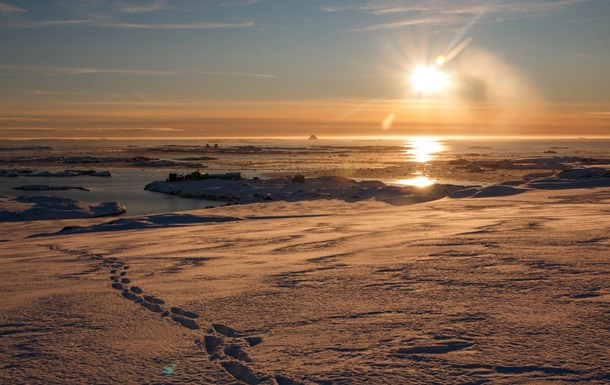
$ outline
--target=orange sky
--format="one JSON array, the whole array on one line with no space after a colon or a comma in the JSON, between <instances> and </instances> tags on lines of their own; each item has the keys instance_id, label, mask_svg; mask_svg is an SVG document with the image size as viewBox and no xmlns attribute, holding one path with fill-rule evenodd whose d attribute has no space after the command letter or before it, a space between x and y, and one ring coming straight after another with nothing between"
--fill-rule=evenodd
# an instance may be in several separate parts
<instances>
[{"instance_id":1,"label":"orange sky","mask_svg":"<svg viewBox=\"0 0 610 385\"><path fill-rule=\"evenodd\" d=\"M374 136L435 135L457 136L466 135L491 136L603 136L608 134L610 114L596 110L590 105L493 105L475 102L470 103L454 102L443 103L415 100L337 101L329 100L259 102L247 101L213 102L143 103L77 106L71 109L65 108L16 109L10 112L13 117L0 119L0 126L6 138L111 137L169 137L282 136L305 136L314 133L319 136ZM386 120L391 114L394 119Z\"/></svg>"},{"instance_id":2,"label":"orange sky","mask_svg":"<svg viewBox=\"0 0 610 385\"><path fill-rule=\"evenodd\" d=\"M289 2L254 0L194 2L190 0L59 1L31 2L0 0L0 139L22 138L133 137L305 136L314 133L319 136L477 135L492 136L610 136L610 0L518 0L461 2L445 0L327 0L319 2ZM443 86L431 91L411 78L423 66L443 75Z\"/></svg>"}]
</instances>

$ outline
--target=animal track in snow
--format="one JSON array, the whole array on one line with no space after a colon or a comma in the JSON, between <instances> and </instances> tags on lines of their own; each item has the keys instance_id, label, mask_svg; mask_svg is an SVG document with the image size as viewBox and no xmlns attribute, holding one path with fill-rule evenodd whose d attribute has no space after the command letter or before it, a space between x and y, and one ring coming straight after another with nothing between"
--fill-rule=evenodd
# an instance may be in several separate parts
<instances>
[{"instance_id":1,"label":"animal track in snow","mask_svg":"<svg viewBox=\"0 0 610 385\"><path fill-rule=\"evenodd\" d=\"M200 329L200 326L192 319L174 315L172 318L174 321L178 323L184 327L189 329L194 330Z\"/></svg>"},{"instance_id":2,"label":"animal track in snow","mask_svg":"<svg viewBox=\"0 0 610 385\"><path fill-rule=\"evenodd\" d=\"M253 373L249 367L240 363L236 361L222 361L220 364L224 369L236 379L250 385L254 385L259 383L260 379Z\"/></svg>"},{"instance_id":3,"label":"animal track in snow","mask_svg":"<svg viewBox=\"0 0 610 385\"><path fill-rule=\"evenodd\" d=\"M204 338L195 340L195 345L207 353L211 361L216 361L222 369L236 380L249 384L301 385L302 383L281 375L273 375L258 372L246 364L254 362L245 349L256 346L262 343L262 338L258 336L247 336L231 327L218 323L213 323ZM101 261L102 266L108 268L109 277L112 282L111 287L116 290L120 291L121 296L145 308L154 313L160 314L160 318L169 318L183 327L193 330L202 329L194 319L199 319L199 314L177 307L170 307L168 311L161 305L166 305L166 301L146 293L141 287L134 285L128 286L132 281L127 276L130 266L115 257L107 257L97 254L90 254L59 249L53 248L69 254L76 254L81 258L87 258L91 260ZM327 262L324 258L319 262Z\"/></svg>"},{"instance_id":4,"label":"animal track in snow","mask_svg":"<svg viewBox=\"0 0 610 385\"><path fill-rule=\"evenodd\" d=\"M216 332L217 332L227 337L232 337L236 336L237 333L236 333L235 329L229 327L222 324L220 324L214 323L216 324L212 324L212 326Z\"/></svg>"},{"instance_id":5,"label":"animal track in snow","mask_svg":"<svg viewBox=\"0 0 610 385\"><path fill-rule=\"evenodd\" d=\"M250 362L252 362L252 360L242 348L238 345L231 345L229 346L224 348L224 353L228 356L230 356L234 358L239 361Z\"/></svg>"},{"instance_id":6,"label":"animal track in snow","mask_svg":"<svg viewBox=\"0 0 610 385\"><path fill-rule=\"evenodd\" d=\"M399 348L396 352L400 355L434 354L442 354L454 351L461 350L471 347L475 344L467 341L445 341L432 344L419 345L403 348Z\"/></svg>"},{"instance_id":7,"label":"animal track in snow","mask_svg":"<svg viewBox=\"0 0 610 385\"><path fill-rule=\"evenodd\" d=\"M164 301L153 296L148 295L144 295L144 299L149 302L161 305L166 303Z\"/></svg>"},{"instance_id":8,"label":"animal track in snow","mask_svg":"<svg viewBox=\"0 0 610 385\"><path fill-rule=\"evenodd\" d=\"M193 312L187 311L177 307L171 307L170 311L174 314L182 316L189 318L199 318L198 314L197 314Z\"/></svg>"},{"instance_id":9,"label":"animal track in snow","mask_svg":"<svg viewBox=\"0 0 610 385\"><path fill-rule=\"evenodd\" d=\"M130 289L130 291L136 294L141 294L143 293L142 289L138 288L140 287L135 286L131 286Z\"/></svg>"}]
</instances>

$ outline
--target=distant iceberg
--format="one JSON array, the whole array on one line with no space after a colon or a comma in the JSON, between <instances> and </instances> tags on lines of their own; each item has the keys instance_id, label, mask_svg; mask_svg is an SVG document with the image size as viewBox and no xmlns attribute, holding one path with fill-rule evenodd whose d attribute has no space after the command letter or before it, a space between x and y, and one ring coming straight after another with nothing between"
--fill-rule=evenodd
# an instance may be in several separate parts
<instances>
[{"instance_id":1,"label":"distant iceberg","mask_svg":"<svg viewBox=\"0 0 610 385\"><path fill-rule=\"evenodd\" d=\"M308 139L309 140L318 140L318 137L315 135L313 134L312 133Z\"/></svg>"}]
</instances>

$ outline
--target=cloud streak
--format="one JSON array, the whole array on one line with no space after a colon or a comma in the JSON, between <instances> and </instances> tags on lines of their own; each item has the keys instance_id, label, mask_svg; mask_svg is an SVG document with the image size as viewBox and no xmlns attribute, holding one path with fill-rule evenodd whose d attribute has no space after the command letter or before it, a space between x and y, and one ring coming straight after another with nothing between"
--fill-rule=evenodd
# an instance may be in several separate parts
<instances>
[{"instance_id":1,"label":"cloud streak","mask_svg":"<svg viewBox=\"0 0 610 385\"><path fill-rule=\"evenodd\" d=\"M419 0L408 2L393 0L378 0L344 6L328 6L320 8L327 12L359 12L379 17L381 22L354 28L351 30L362 32L386 29L393 29L412 26L442 26L453 27L477 17L485 17L485 21L502 21L520 18L532 18L543 17L549 13L559 11L571 5L579 4L593 1L595 0L562 0L552 1L540 0L524 1L520 0L506 1L472 0L468 1L432 0Z\"/></svg>"},{"instance_id":2,"label":"cloud streak","mask_svg":"<svg viewBox=\"0 0 610 385\"><path fill-rule=\"evenodd\" d=\"M24 122L38 122L42 121L42 119L34 118L13 117L0 117L0 122L11 122L15 123L16 121L17 123Z\"/></svg>"},{"instance_id":3,"label":"cloud streak","mask_svg":"<svg viewBox=\"0 0 610 385\"><path fill-rule=\"evenodd\" d=\"M12 16L20 13L27 12L27 10L11 5L1 2L0 3L0 15L7 16Z\"/></svg>"},{"instance_id":4,"label":"cloud streak","mask_svg":"<svg viewBox=\"0 0 610 385\"><path fill-rule=\"evenodd\" d=\"M177 24L179 23L159 24L133 23L123 22L114 22L96 23L95 26L106 28L121 28L144 29L164 29L168 30L173 29L173 30L186 29L210 29L233 28L250 28L254 26L253 21L242 21L244 22L230 23L219 23L211 22L195 23Z\"/></svg>"},{"instance_id":5,"label":"cloud streak","mask_svg":"<svg viewBox=\"0 0 610 385\"><path fill-rule=\"evenodd\" d=\"M116 11L126 13L145 13L161 11L170 9L174 8L162 1L156 1L146 5L138 5L126 3L120 3L115 5L114 8Z\"/></svg>"},{"instance_id":6,"label":"cloud streak","mask_svg":"<svg viewBox=\"0 0 610 385\"><path fill-rule=\"evenodd\" d=\"M53 75L57 76L78 75L107 74L123 75L142 76L165 76L188 75L211 75L222 76L245 77L272 79L277 77L271 74L244 72L206 71L182 71L160 70L124 69L95 68L73 67L34 66L5 65L0 65L0 74L7 71L9 76L13 76L17 74L26 75L50 76ZM47 91L31 91L32 94L45 95L51 94Z\"/></svg>"},{"instance_id":7,"label":"cloud streak","mask_svg":"<svg viewBox=\"0 0 610 385\"><path fill-rule=\"evenodd\" d=\"M138 23L114 21L108 21L89 19L59 19L57 20L9 20L0 23L0 28L33 28L56 27L76 27L80 26L98 28L144 29L177 30L218 29L241 28L250 28L254 27L254 21L226 22L211 22L189 23Z\"/></svg>"},{"instance_id":8,"label":"cloud streak","mask_svg":"<svg viewBox=\"0 0 610 385\"><path fill-rule=\"evenodd\" d=\"M243 77L264 78L268 79L272 79L276 78L276 76L269 74L256 73L240 72L226 72L204 71L193 71L190 73L196 74L209 75L230 76Z\"/></svg>"},{"instance_id":9,"label":"cloud streak","mask_svg":"<svg viewBox=\"0 0 610 385\"><path fill-rule=\"evenodd\" d=\"M217 5L220 7L239 6L254 4L261 2L260 1L260 0L242 0L244 1L226 2L224 2Z\"/></svg>"},{"instance_id":10,"label":"cloud streak","mask_svg":"<svg viewBox=\"0 0 610 385\"><path fill-rule=\"evenodd\" d=\"M35 66L4 65L0 65L0 71L31 75L78 75L101 74L144 75L176 75L180 72L174 71L140 70L126 69L87 68L71 67Z\"/></svg>"},{"instance_id":11,"label":"cloud streak","mask_svg":"<svg viewBox=\"0 0 610 385\"><path fill-rule=\"evenodd\" d=\"M78 131L79 132L83 131L92 132L121 132L126 130L131 131L142 131L165 132L179 132L184 131L183 129L170 127L80 127L76 128L64 127L15 127L0 127L0 131L5 132L21 132L25 131L34 132Z\"/></svg>"}]
</instances>

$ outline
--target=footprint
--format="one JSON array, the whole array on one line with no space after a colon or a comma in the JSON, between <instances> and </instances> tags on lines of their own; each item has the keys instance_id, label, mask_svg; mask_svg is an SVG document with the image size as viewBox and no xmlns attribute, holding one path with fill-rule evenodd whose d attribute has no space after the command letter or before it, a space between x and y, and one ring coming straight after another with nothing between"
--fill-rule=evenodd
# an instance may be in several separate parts
<instances>
[{"instance_id":1,"label":"footprint","mask_svg":"<svg viewBox=\"0 0 610 385\"><path fill-rule=\"evenodd\" d=\"M194 330L200 329L199 325L193 320L188 318L186 318L179 316L174 315L172 318L174 321L185 327L189 329Z\"/></svg>"},{"instance_id":2,"label":"footprint","mask_svg":"<svg viewBox=\"0 0 610 385\"><path fill-rule=\"evenodd\" d=\"M236 361L222 361L220 364L226 371L236 379L250 385L254 385L259 383L259 378L252 372L250 368Z\"/></svg>"},{"instance_id":3,"label":"footprint","mask_svg":"<svg viewBox=\"0 0 610 385\"><path fill-rule=\"evenodd\" d=\"M195 312L186 311L180 308L176 307L171 307L171 309L170 309L173 314L180 315L189 318L199 318L198 314L194 313Z\"/></svg>"},{"instance_id":4,"label":"footprint","mask_svg":"<svg viewBox=\"0 0 610 385\"><path fill-rule=\"evenodd\" d=\"M112 284L111 287L118 290L123 290L124 288L122 284L118 283L116 283L116 282Z\"/></svg>"},{"instance_id":5,"label":"footprint","mask_svg":"<svg viewBox=\"0 0 610 385\"><path fill-rule=\"evenodd\" d=\"M116 274L117 272L117 270L115 269L111 270L110 271L111 274Z\"/></svg>"},{"instance_id":6,"label":"footprint","mask_svg":"<svg viewBox=\"0 0 610 385\"><path fill-rule=\"evenodd\" d=\"M232 328L222 324L212 324L212 326L216 332L228 337L235 337L236 333L235 329Z\"/></svg>"},{"instance_id":7,"label":"footprint","mask_svg":"<svg viewBox=\"0 0 610 385\"><path fill-rule=\"evenodd\" d=\"M240 361L248 362L252 362L252 359L243 350L240 346L236 345L232 345L224 348L225 355L230 356Z\"/></svg>"},{"instance_id":8,"label":"footprint","mask_svg":"<svg viewBox=\"0 0 610 385\"><path fill-rule=\"evenodd\" d=\"M161 304L165 304L165 301L162 300L149 295L145 295L144 298L147 301L153 303L163 305Z\"/></svg>"},{"instance_id":9,"label":"footprint","mask_svg":"<svg viewBox=\"0 0 610 385\"><path fill-rule=\"evenodd\" d=\"M299 382L287 377L281 375L277 375L276 374L275 379L278 385L303 385L303 383Z\"/></svg>"},{"instance_id":10,"label":"footprint","mask_svg":"<svg viewBox=\"0 0 610 385\"><path fill-rule=\"evenodd\" d=\"M109 277L110 279L110 280L114 281L118 279L118 276L113 275Z\"/></svg>"},{"instance_id":11,"label":"footprint","mask_svg":"<svg viewBox=\"0 0 610 385\"><path fill-rule=\"evenodd\" d=\"M212 335L206 335L205 337L204 335L204 340L202 341L207 352L210 355L214 353L217 347L223 344L223 340L222 339Z\"/></svg>"},{"instance_id":12,"label":"footprint","mask_svg":"<svg viewBox=\"0 0 610 385\"><path fill-rule=\"evenodd\" d=\"M423 345L397 349L397 353L406 355L417 354L442 354L454 351L465 349L470 347L474 345L473 343L464 341L449 341L430 345Z\"/></svg>"},{"instance_id":13,"label":"footprint","mask_svg":"<svg viewBox=\"0 0 610 385\"><path fill-rule=\"evenodd\" d=\"M153 312L158 313L163 313L164 311L163 307L162 309L158 304L149 303L151 302L142 301L141 304L143 306L147 308Z\"/></svg>"},{"instance_id":14,"label":"footprint","mask_svg":"<svg viewBox=\"0 0 610 385\"><path fill-rule=\"evenodd\" d=\"M122 282L120 283L127 284L131 282L129 278L123 278L119 281Z\"/></svg>"},{"instance_id":15,"label":"footprint","mask_svg":"<svg viewBox=\"0 0 610 385\"><path fill-rule=\"evenodd\" d=\"M121 273L120 271L119 276L125 276L126 274L126 272L124 271L122 272Z\"/></svg>"},{"instance_id":16,"label":"footprint","mask_svg":"<svg viewBox=\"0 0 610 385\"><path fill-rule=\"evenodd\" d=\"M131 286L130 289L130 291L136 294L142 294L143 292L143 290L136 286Z\"/></svg>"},{"instance_id":17,"label":"footprint","mask_svg":"<svg viewBox=\"0 0 610 385\"><path fill-rule=\"evenodd\" d=\"M261 343L262 342L262 338L260 337L247 337L243 339L248 343L248 345L251 347L255 346Z\"/></svg>"},{"instance_id":18,"label":"footprint","mask_svg":"<svg viewBox=\"0 0 610 385\"><path fill-rule=\"evenodd\" d=\"M127 270L131 267L128 265L127 265L123 266L124 271L125 270Z\"/></svg>"},{"instance_id":19,"label":"footprint","mask_svg":"<svg viewBox=\"0 0 610 385\"><path fill-rule=\"evenodd\" d=\"M596 292L587 292L589 293L584 293L572 294L570 297L574 299L583 299L599 297L601 296L601 294Z\"/></svg>"},{"instance_id":20,"label":"footprint","mask_svg":"<svg viewBox=\"0 0 610 385\"><path fill-rule=\"evenodd\" d=\"M126 289L121 292L122 296L130 300L134 300L134 301L139 298L138 296L133 293L132 293L128 290Z\"/></svg>"}]
</instances>

